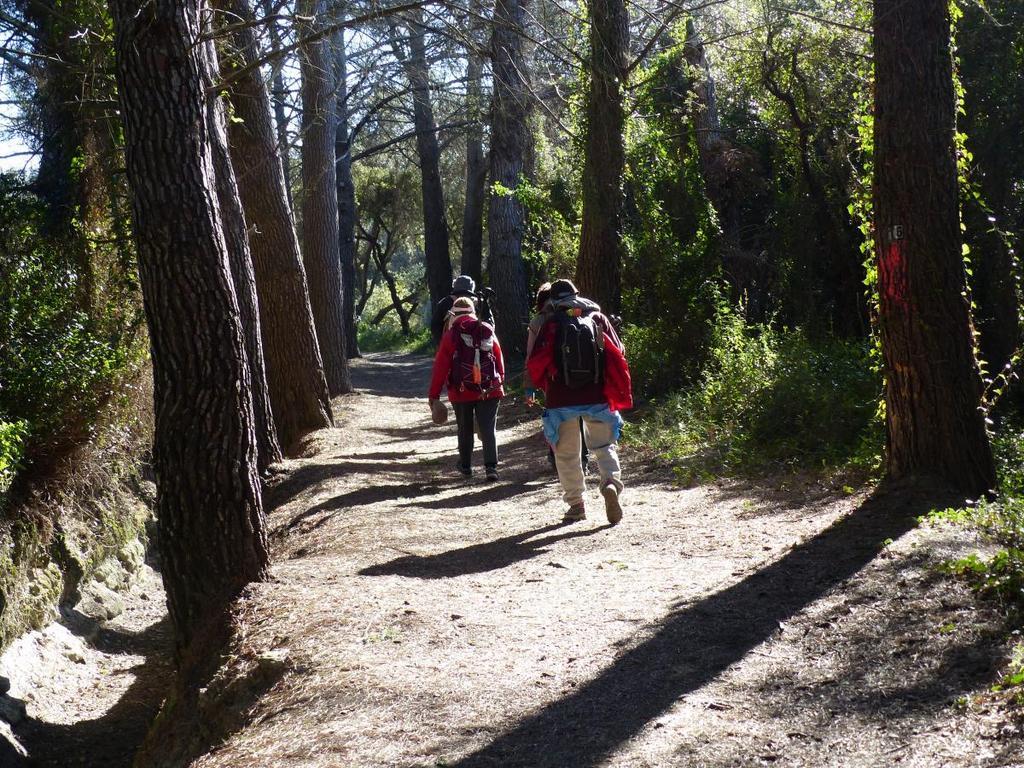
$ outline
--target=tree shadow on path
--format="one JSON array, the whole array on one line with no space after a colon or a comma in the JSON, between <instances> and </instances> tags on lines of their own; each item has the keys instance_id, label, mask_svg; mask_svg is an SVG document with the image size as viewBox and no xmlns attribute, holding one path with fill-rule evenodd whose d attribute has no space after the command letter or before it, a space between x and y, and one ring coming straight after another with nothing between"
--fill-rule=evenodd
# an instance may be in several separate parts
<instances>
[{"instance_id":1,"label":"tree shadow on path","mask_svg":"<svg viewBox=\"0 0 1024 768\"><path fill-rule=\"evenodd\" d=\"M546 547L560 541L594 535L611 527L607 525L595 528L576 529L554 535L532 538L566 527L567 523L560 522L499 539L427 556L408 555L362 569L358 574L368 576L394 575L422 579L439 579L486 572L501 569L513 564L533 558L548 551Z\"/></svg>"},{"instance_id":2,"label":"tree shadow on path","mask_svg":"<svg viewBox=\"0 0 1024 768\"><path fill-rule=\"evenodd\" d=\"M111 708L98 718L67 724L45 722L29 718L18 725L15 731L30 754L25 765L34 768L64 768L71 765L87 768L128 768L151 723L158 712L173 675L171 660L171 630L167 616L137 633L108 628L102 628L92 644L108 654L134 654L144 656L144 662L128 670L119 670L115 675L132 674L134 680Z\"/></svg>"},{"instance_id":3,"label":"tree shadow on path","mask_svg":"<svg viewBox=\"0 0 1024 768\"><path fill-rule=\"evenodd\" d=\"M438 494L451 487L451 483L445 484L438 482L414 482L400 485L376 485L358 488L332 497L320 503L300 511L287 521L276 526L271 532L271 538L279 538L287 535L303 525L305 521L324 515L329 518L342 511L375 504ZM439 508L445 508L445 502L441 501ZM318 527L324 522L318 521Z\"/></svg>"},{"instance_id":4,"label":"tree shadow on path","mask_svg":"<svg viewBox=\"0 0 1024 768\"><path fill-rule=\"evenodd\" d=\"M363 361L351 368L353 384L357 390L368 390L376 396L409 399L422 399L425 414L426 412L426 396L431 374L433 360L432 356L413 356L403 353L368 353Z\"/></svg>"},{"instance_id":5,"label":"tree shadow on path","mask_svg":"<svg viewBox=\"0 0 1024 768\"><path fill-rule=\"evenodd\" d=\"M429 500L413 502L405 506L426 509L446 510L465 509L473 509L485 504L498 502L519 496L547 485L544 481L533 481L532 483L518 482L488 485L480 489L470 489L455 496Z\"/></svg>"},{"instance_id":6,"label":"tree shadow on path","mask_svg":"<svg viewBox=\"0 0 1024 768\"><path fill-rule=\"evenodd\" d=\"M926 499L907 493L877 496L787 554L738 583L694 603L676 608L647 640L623 653L607 670L566 697L545 706L484 747L451 764L453 768L481 768L485 766L584 767L597 765L680 699L707 684L778 630L779 624L865 567L890 540L900 536L915 526L915 517L933 508ZM418 575L416 559L405 561L404 568L409 575ZM398 561L378 568L400 573ZM425 575L436 577L436 570Z\"/></svg>"}]
</instances>

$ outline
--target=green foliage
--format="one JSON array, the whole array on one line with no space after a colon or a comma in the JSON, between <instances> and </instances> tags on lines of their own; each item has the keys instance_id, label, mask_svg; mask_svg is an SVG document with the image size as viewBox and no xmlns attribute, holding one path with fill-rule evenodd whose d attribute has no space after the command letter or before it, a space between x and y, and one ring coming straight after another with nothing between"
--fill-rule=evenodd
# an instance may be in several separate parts
<instances>
[{"instance_id":1,"label":"green foliage","mask_svg":"<svg viewBox=\"0 0 1024 768\"><path fill-rule=\"evenodd\" d=\"M1019 624L1024 616L1024 462L1024 430L1015 419L1007 419L993 435L992 444L997 467L1000 496L995 500L980 500L978 505L934 511L929 517L931 521L945 521L973 528L1001 548L995 554L987 558L974 554L945 564L944 571L967 580L981 595L995 600L1009 612L1014 622Z\"/></svg>"},{"instance_id":2,"label":"green foliage","mask_svg":"<svg viewBox=\"0 0 1024 768\"><path fill-rule=\"evenodd\" d=\"M357 322L358 347L363 351L418 351L429 345L430 340L429 329L422 319L422 312L414 313L410 318L410 334L404 334L399 318L393 309L382 315L385 309L392 307L392 298L387 287L381 279L366 304ZM397 292L403 298L418 291L424 294L422 265L414 265L394 275ZM420 296L421 306L425 298ZM380 321L373 322L379 315Z\"/></svg>"},{"instance_id":3,"label":"green foliage","mask_svg":"<svg viewBox=\"0 0 1024 768\"><path fill-rule=\"evenodd\" d=\"M499 195L514 195L527 212L527 230L524 237L522 255L526 267L529 286L534 287L554 276L574 274L579 242L579 216L572 187L573 181L561 175L553 168L547 168L535 184L523 177L513 190L496 183L492 187L493 193Z\"/></svg>"},{"instance_id":4,"label":"green foliage","mask_svg":"<svg viewBox=\"0 0 1024 768\"><path fill-rule=\"evenodd\" d=\"M998 551L993 557L984 558L974 553L944 565L944 570L953 575L967 580L981 596L996 600L1019 618L1019 612L1024 605L1024 550L1014 547Z\"/></svg>"},{"instance_id":5,"label":"green foliage","mask_svg":"<svg viewBox=\"0 0 1024 768\"><path fill-rule=\"evenodd\" d=\"M1024 643L1018 641L1012 649L1009 667L999 684L993 687L993 691L999 691L1011 688L1019 688L1024 686ZM1024 691L1018 692L1015 698L1018 704L1024 704Z\"/></svg>"},{"instance_id":6,"label":"green foliage","mask_svg":"<svg viewBox=\"0 0 1024 768\"><path fill-rule=\"evenodd\" d=\"M382 323L375 326L360 324L358 331L359 349L364 352L391 351L401 351L418 353L428 351L431 347L431 340L429 328L421 327L408 336L403 334L397 324Z\"/></svg>"},{"instance_id":7,"label":"green foliage","mask_svg":"<svg viewBox=\"0 0 1024 768\"><path fill-rule=\"evenodd\" d=\"M757 170L738 192L741 248L747 262L757 269L749 291L757 300L749 303L750 319L761 321L772 315L788 325L799 325L817 338L832 332L849 338L867 335L859 251L863 236L850 216L849 206L864 173L856 133L858 108L871 87L865 82L865 37L854 30L865 23L857 14L857 3L826 7L813 3L804 9L815 8L810 17L774 3L757 4L754 18L746 19L749 31L744 45L713 61L721 70L716 82L720 120L734 144L752 153ZM819 23L811 17L818 14L838 23ZM760 180L760 189L750 182Z\"/></svg>"},{"instance_id":8,"label":"green foliage","mask_svg":"<svg viewBox=\"0 0 1024 768\"><path fill-rule=\"evenodd\" d=\"M623 311L631 326L626 335L637 388L642 394L664 393L695 377L701 363L718 294L719 269L718 230L715 214L704 192L693 128L688 116L689 73L681 42L659 56L638 75L637 117L629 123L627 138L629 204L627 262L624 266Z\"/></svg>"},{"instance_id":9,"label":"green foliage","mask_svg":"<svg viewBox=\"0 0 1024 768\"><path fill-rule=\"evenodd\" d=\"M0 225L3 260L0 278L0 424L5 424L0 442L0 473L12 473L16 459L26 466L60 457L61 452L88 437L101 407L116 392L122 375L137 364L143 355L139 331L142 316L123 301L131 288L104 286L107 293L100 296L90 273L97 261L93 253L78 254L67 243L56 242L41 234L44 208L32 195L17 189L19 177L4 177L0 198Z\"/></svg>"},{"instance_id":10,"label":"green foliage","mask_svg":"<svg viewBox=\"0 0 1024 768\"><path fill-rule=\"evenodd\" d=\"M683 480L691 480L707 472L758 471L774 467L794 468L832 466L851 462L868 471L877 467L880 441L877 407L880 383L871 366L866 344L853 342L811 342L804 332L765 325L746 325L740 313L720 307L713 323L707 365L694 386L659 403L631 432L628 440L637 446L651 446L659 455L676 465Z\"/></svg>"},{"instance_id":11,"label":"green foliage","mask_svg":"<svg viewBox=\"0 0 1024 768\"><path fill-rule=\"evenodd\" d=\"M12 422L0 421L0 498L8 490L19 467L24 450L24 443L28 430L28 423L22 420Z\"/></svg>"}]
</instances>

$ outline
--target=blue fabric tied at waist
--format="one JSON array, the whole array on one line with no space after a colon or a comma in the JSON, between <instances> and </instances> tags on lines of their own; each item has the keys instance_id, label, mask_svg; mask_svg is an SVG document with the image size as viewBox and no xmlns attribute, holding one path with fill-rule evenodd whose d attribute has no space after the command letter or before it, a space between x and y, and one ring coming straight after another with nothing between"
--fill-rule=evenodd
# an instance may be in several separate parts
<instances>
[{"instance_id":1,"label":"blue fabric tied at waist","mask_svg":"<svg viewBox=\"0 0 1024 768\"><path fill-rule=\"evenodd\" d=\"M545 438L552 447L558 442L559 429L562 423L569 420L575 420L582 416L588 416L608 423L614 428L615 441L619 439L624 420L618 411L611 411L606 404L594 404L590 405L570 406L556 408L549 408L544 410L542 417L543 430Z\"/></svg>"}]
</instances>

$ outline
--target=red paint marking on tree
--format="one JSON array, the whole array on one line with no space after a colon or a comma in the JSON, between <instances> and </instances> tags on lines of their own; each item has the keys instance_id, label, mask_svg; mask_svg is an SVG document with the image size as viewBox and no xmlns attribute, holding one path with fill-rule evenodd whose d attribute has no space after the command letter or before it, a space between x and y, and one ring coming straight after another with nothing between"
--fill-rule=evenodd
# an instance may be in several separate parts
<instances>
[{"instance_id":1,"label":"red paint marking on tree","mask_svg":"<svg viewBox=\"0 0 1024 768\"><path fill-rule=\"evenodd\" d=\"M907 268L903 245L904 240L893 240L884 251L879 261L879 277L880 291L883 298L888 300L889 305L907 306L908 300L908 287Z\"/></svg>"}]
</instances>

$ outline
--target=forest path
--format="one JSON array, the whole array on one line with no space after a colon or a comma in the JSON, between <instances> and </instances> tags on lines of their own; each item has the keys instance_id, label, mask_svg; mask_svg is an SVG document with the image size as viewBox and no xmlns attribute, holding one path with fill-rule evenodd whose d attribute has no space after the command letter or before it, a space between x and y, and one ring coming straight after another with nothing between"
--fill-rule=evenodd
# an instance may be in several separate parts
<instances>
[{"instance_id":1,"label":"forest path","mask_svg":"<svg viewBox=\"0 0 1024 768\"><path fill-rule=\"evenodd\" d=\"M507 406L499 416L502 482L487 486L478 470L469 482L454 476L454 429L430 424L424 395L430 361L407 355L371 355L353 365L358 394L337 400L339 428L318 433L314 459L292 462L289 473L267 496L275 551L274 580L251 590L240 610L239 653L287 655L287 670L224 745L194 763L198 766L552 766L912 765L916 766L1021 765L1019 735L969 697L990 685L1005 648L997 644L998 617L977 608L967 591L933 575L936 559L964 548L962 530L913 526L914 502L814 499L808 489L769 493L728 486L679 490L666 483L639 481L625 454L625 520L608 528L591 483L589 520L565 527L557 483L547 468L535 414Z\"/></svg>"}]
</instances>

